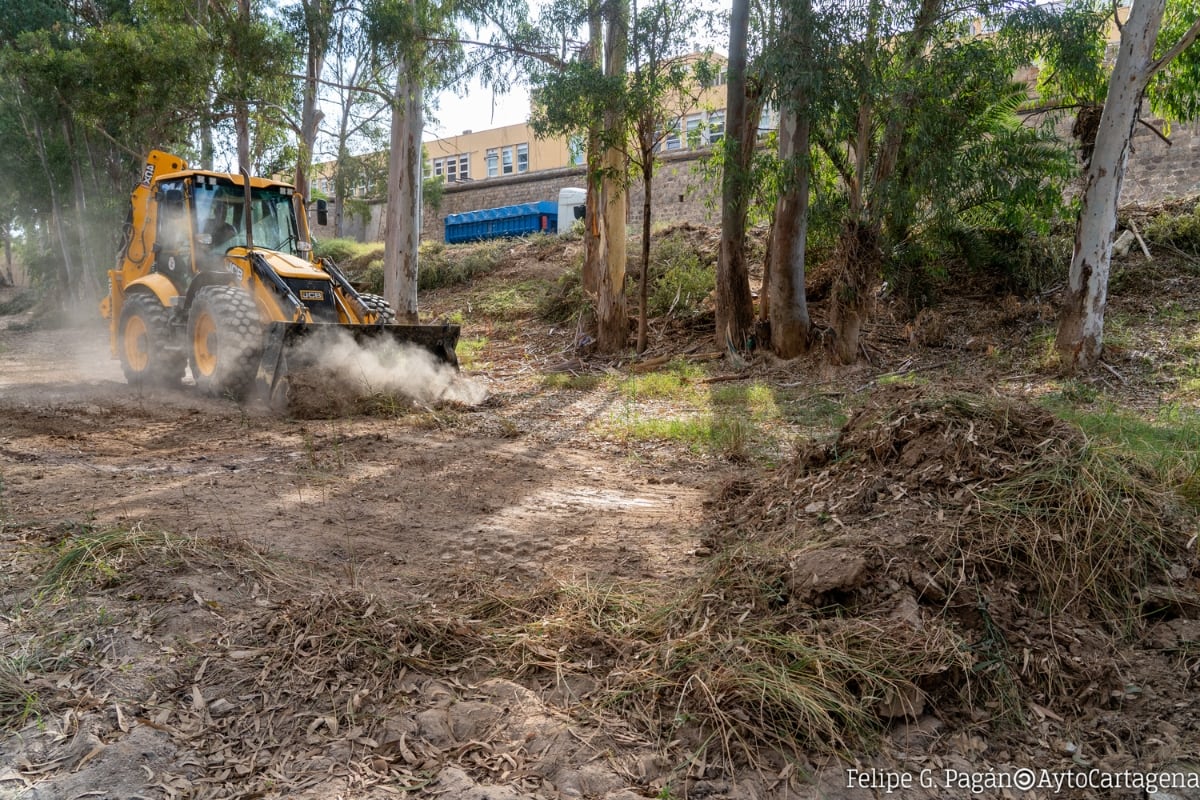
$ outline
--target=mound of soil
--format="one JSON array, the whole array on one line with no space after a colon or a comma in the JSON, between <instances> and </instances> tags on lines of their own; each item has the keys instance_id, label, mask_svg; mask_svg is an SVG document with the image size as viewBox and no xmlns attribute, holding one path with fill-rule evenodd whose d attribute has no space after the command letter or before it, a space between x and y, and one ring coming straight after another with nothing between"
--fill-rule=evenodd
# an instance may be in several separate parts
<instances>
[{"instance_id":1,"label":"mound of soil","mask_svg":"<svg viewBox=\"0 0 1200 800\"><path fill-rule=\"evenodd\" d=\"M1084 732L1088 719L1121 717L1131 703L1161 703L1165 724L1190 726L1172 703L1189 704L1179 687L1191 679L1191 667L1180 659L1180 628L1194 630L1197 562L1189 543L1196 522L1141 466L1099 449L1072 426L1028 402L996 398L976 391L892 385L876 390L830 443L809 445L767 479L734 481L715 504L710 545L736 565L741 596L759 595L759 604L782 630L816 624L827 638L867 623L927 654L950 646L961 658L943 658L941 671L911 673L892 698L876 699L875 712L882 722L932 712L957 727L992 719L1026 755L1047 750L1045 736L1029 738L1028 728L1004 725L1054 708L1052 726L1071 731L1070 740L1110 766L1132 763L1135 753ZM1149 749L1165 763L1179 753L1166 746ZM1137 729L1146 723L1140 715L1120 723ZM1144 767L1147 751L1135 756Z\"/></svg>"}]
</instances>

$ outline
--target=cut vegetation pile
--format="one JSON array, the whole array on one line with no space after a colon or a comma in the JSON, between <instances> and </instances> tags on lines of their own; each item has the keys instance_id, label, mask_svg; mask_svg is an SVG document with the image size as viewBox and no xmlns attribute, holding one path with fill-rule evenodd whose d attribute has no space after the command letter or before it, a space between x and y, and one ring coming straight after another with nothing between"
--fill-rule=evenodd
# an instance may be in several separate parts
<instances>
[{"instance_id":1,"label":"cut vegetation pile","mask_svg":"<svg viewBox=\"0 0 1200 800\"><path fill-rule=\"evenodd\" d=\"M830 444L809 447L764 483L733 483L720 500L712 544L729 566L726 582L763 626L770 621L779 637L805 627L824 627L825 637L875 624L887 642L850 640L844 657L860 664L873 663L880 648L911 649L911 661L944 665L942 670L895 671L907 714L919 713L926 700L943 712L1016 718L1023 699L1072 711L1107 702L1126 686L1111 655L1154 622L1195 613L1195 519L1178 496L1163 488L1147 468L1117 448L1089 440L1077 428L1028 403L951 390L891 385L876 391Z\"/></svg>"}]
</instances>

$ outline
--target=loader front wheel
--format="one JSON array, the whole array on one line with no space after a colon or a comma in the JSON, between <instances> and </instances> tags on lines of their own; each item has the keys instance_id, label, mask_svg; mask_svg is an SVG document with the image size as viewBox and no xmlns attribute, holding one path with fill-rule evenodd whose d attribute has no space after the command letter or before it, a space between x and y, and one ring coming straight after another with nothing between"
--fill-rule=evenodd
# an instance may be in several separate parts
<instances>
[{"instance_id":1,"label":"loader front wheel","mask_svg":"<svg viewBox=\"0 0 1200 800\"><path fill-rule=\"evenodd\" d=\"M154 295L140 291L129 293L124 301L119 325L120 335L119 353L122 369L129 384L135 386L177 386L183 375L186 359L181 348L173 340L168 308L162 305Z\"/></svg>"},{"instance_id":2,"label":"loader front wheel","mask_svg":"<svg viewBox=\"0 0 1200 800\"><path fill-rule=\"evenodd\" d=\"M233 286L211 286L201 289L193 302L188 322L188 333L191 371L197 387L206 394L229 396L237 400L244 399L254 384L263 350L263 328L255 302L243 289Z\"/></svg>"},{"instance_id":3,"label":"loader front wheel","mask_svg":"<svg viewBox=\"0 0 1200 800\"><path fill-rule=\"evenodd\" d=\"M374 294L360 293L359 297L370 312L377 315L377 322L380 324L389 324L395 321L396 314L390 303L381 296Z\"/></svg>"}]
</instances>

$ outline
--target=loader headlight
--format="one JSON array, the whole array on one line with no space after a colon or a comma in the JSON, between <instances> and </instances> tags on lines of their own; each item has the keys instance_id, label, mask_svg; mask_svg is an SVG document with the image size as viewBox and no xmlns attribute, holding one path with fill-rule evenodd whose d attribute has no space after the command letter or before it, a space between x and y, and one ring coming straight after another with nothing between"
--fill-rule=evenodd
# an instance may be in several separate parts
<instances>
[{"instance_id":1,"label":"loader headlight","mask_svg":"<svg viewBox=\"0 0 1200 800\"><path fill-rule=\"evenodd\" d=\"M313 247L311 243L304 241L296 243L295 247L296 251L302 253L307 253L312 251Z\"/></svg>"},{"instance_id":2,"label":"loader headlight","mask_svg":"<svg viewBox=\"0 0 1200 800\"><path fill-rule=\"evenodd\" d=\"M197 234L196 239L197 243L203 245L208 246L212 244L212 237L211 233L200 233L202 234Z\"/></svg>"}]
</instances>

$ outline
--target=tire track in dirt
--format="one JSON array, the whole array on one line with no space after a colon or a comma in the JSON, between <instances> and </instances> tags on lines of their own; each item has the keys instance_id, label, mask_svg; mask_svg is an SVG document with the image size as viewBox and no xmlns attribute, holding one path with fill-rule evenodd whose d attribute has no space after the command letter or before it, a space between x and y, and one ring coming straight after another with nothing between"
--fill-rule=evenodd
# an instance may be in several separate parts
<instances>
[{"instance_id":1,"label":"tire track in dirt","mask_svg":"<svg viewBox=\"0 0 1200 800\"><path fill-rule=\"evenodd\" d=\"M369 417L298 421L195 396L186 386L178 391L138 392L122 384L115 364L94 363L91 381L77 370L79 331L0 332L7 348L0 355L0 473L7 512L14 520L41 525L140 525L188 535L230 537L296 558L345 570L347 575L421 587L471 571L532 577L548 574L591 574L657 578L690 573L705 480L661 483L658 473L568 440L549 442L537 437L489 437L468 426L447 431L416 431L404 420ZM7 365L15 358L25 366L13 373ZM93 338L89 357L99 358Z\"/></svg>"}]
</instances>

